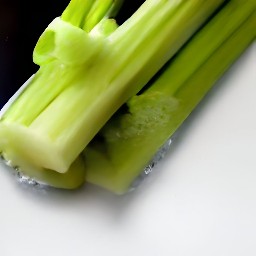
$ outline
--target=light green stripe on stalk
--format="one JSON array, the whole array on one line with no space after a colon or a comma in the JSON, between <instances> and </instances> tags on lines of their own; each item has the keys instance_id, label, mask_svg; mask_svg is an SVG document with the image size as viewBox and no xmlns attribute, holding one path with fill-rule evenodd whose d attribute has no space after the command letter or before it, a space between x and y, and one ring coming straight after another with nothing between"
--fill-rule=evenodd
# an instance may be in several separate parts
<instances>
[{"instance_id":1,"label":"light green stripe on stalk","mask_svg":"<svg viewBox=\"0 0 256 256\"><path fill-rule=\"evenodd\" d=\"M114 0L96 0L93 5L89 13L87 14L83 23L82 28L87 32L91 31L106 15L109 11L115 2Z\"/></svg>"},{"instance_id":2,"label":"light green stripe on stalk","mask_svg":"<svg viewBox=\"0 0 256 256\"><path fill-rule=\"evenodd\" d=\"M107 18L111 18L115 17L122 5L123 0L71 0L69 4L61 15L61 19L70 23L75 26L80 28L87 32L90 32L102 19Z\"/></svg>"},{"instance_id":3,"label":"light green stripe on stalk","mask_svg":"<svg viewBox=\"0 0 256 256\"><path fill-rule=\"evenodd\" d=\"M98 61L96 65L87 70L86 77L81 74L73 83L71 87L65 89L33 122L29 127L39 134L47 134L53 142L53 149L61 154L64 162L70 163L74 160L99 130L115 111L134 94L140 90L162 65L166 62L167 58L172 56L193 33L223 1L219 1L213 0L206 3L202 0L189 1L157 1L149 0L150 7L148 14L146 11L147 7L143 6L146 15L141 18L143 22L138 21L139 30L141 33L138 38L137 22L137 13L134 18L136 22L132 23L133 15L128 22L133 24L130 28L127 26L127 37L114 37L115 32L119 35L120 27L108 37L109 42ZM117 52L115 48L119 46L118 40L122 41L128 40L129 43L120 43L120 47ZM137 55L136 47L143 49L142 53ZM125 64L125 67L121 72L118 67ZM132 59L126 52L131 53L131 48L133 50ZM53 123L52 120L59 120ZM133 45L136 45L135 50Z\"/></svg>"},{"instance_id":4,"label":"light green stripe on stalk","mask_svg":"<svg viewBox=\"0 0 256 256\"><path fill-rule=\"evenodd\" d=\"M61 16L62 21L58 18L52 21L40 37L35 47L33 54L33 58L35 63L41 66L39 70L33 78L30 84L8 109L3 119L10 121L16 121L21 124L28 126L66 87L71 85L74 79L82 68L84 74L86 71L86 66L73 68L67 65L72 65L90 60L93 56L97 59L93 54L99 51L99 45L104 37L108 36L117 29L117 25L114 20L103 19L96 24L90 35L86 33L82 34L79 28L89 13L93 4L98 3L104 4L105 0L98 0L98 2L94 0L72 0ZM112 0L111 8L105 8L101 9L101 15L106 17L111 14L115 14L122 4L122 0ZM71 25L65 22L71 23Z\"/></svg>"},{"instance_id":5,"label":"light green stripe on stalk","mask_svg":"<svg viewBox=\"0 0 256 256\"><path fill-rule=\"evenodd\" d=\"M100 129L120 106L140 90L165 63L173 55L221 4L224 0L205 0L184 1L148 0L138 11L141 15L141 20L137 17L137 12L126 22L106 38L102 48L92 60L85 65L68 69L64 78L59 76L53 79L59 79L62 83L66 83L65 79L73 78L69 85L64 87L62 91L46 99L39 108L35 104L41 100L36 93L28 101L32 100L29 106L36 109L22 109L22 113L17 110L18 102L13 105L16 109L12 111L21 113L23 119L27 126L22 125L14 119L7 121L7 111L0 125L0 129L8 133L8 137L0 138L0 150L8 150L12 136L19 142L24 159L32 160L42 167L60 172L66 172L72 163ZM38 77L34 89L45 86L45 80ZM123 31L119 28L123 26L126 28L127 36L122 36ZM53 69L46 72L45 76L55 74ZM22 97L26 98L26 89L19 98L20 103ZM33 113L40 113L36 117ZM16 119L21 120L17 114ZM34 118L30 118L31 112ZM133 56L131 59L130 52Z\"/></svg>"},{"instance_id":6,"label":"light green stripe on stalk","mask_svg":"<svg viewBox=\"0 0 256 256\"><path fill-rule=\"evenodd\" d=\"M27 126L48 106L50 102L54 100L59 93L66 87L67 87L76 75L76 73L71 74L67 72L67 68L62 66L59 62L53 62L46 65L42 66L39 70L34 76L29 84L24 90L18 98L12 103L3 116L2 119L9 122L15 122ZM62 78L62 82L60 82L60 78ZM37 97L34 96L37 95Z\"/></svg>"},{"instance_id":7,"label":"light green stripe on stalk","mask_svg":"<svg viewBox=\"0 0 256 256\"><path fill-rule=\"evenodd\" d=\"M162 79L156 82L157 86L154 85L139 96L134 96L134 102L139 101L137 112L133 112L126 114L122 114L112 117L99 134L104 137L100 141L93 140L89 146L84 150L84 154L86 162L86 180L92 183L106 188L117 193L121 193L125 192L133 181L150 161L155 153L168 138L174 133L213 85L252 42L255 38L256 17L255 12L255 6L247 14L247 18L240 20L240 23L236 23L236 14L230 18L237 25L232 27L232 33L227 34L217 33L215 20L220 18L225 26L226 19L222 19L221 14L217 15L203 30L196 35L174 60L173 65L178 62L181 55L181 60L185 59L183 52L188 56L192 56L198 60L183 63L186 81L181 83L174 94L171 90L167 91L166 88L172 87L172 81L176 82L174 74L169 80ZM198 41L204 41L204 31L208 31L208 38L209 42L218 36L222 37L222 44L217 45L216 48L212 48L211 44L205 44L206 52L207 56L198 54L202 49L194 48L193 45L198 45ZM241 12L250 5L249 1L240 1L240 8ZM148 115L148 120L152 123L141 123L145 126L140 127L141 119L147 120L146 113ZM154 118L154 114L155 110L161 110L163 107L163 112ZM170 109L164 109L169 98ZM190 66L194 66L194 72L190 75ZM159 96L162 101L158 100L154 101L154 97ZM161 119L167 114L169 115L169 119ZM235 1L231 1L229 5L236 5ZM168 67L163 74L169 73ZM169 69L172 70L172 62ZM202 57L204 61L199 61ZM148 109L148 113L143 110Z\"/></svg>"},{"instance_id":8,"label":"light green stripe on stalk","mask_svg":"<svg viewBox=\"0 0 256 256\"><path fill-rule=\"evenodd\" d=\"M115 32L110 35L109 40L113 43L114 47L113 54L119 61L113 63L115 72L111 77L111 84L113 88L131 74L133 74L133 78L123 85L127 88L122 88L122 95L132 95L137 93L140 84L145 85L149 80L179 49L195 32L212 13L218 7L224 2L220 0L207 1L201 0L188 1L184 0L168 1L161 1L151 0L145 2L142 6L142 10L135 14L142 17L137 24L133 20L128 20L128 22L118 28ZM156 22L155 19L149 17L162 17L160 21ZM126 30L125 36L126 40L120 40L123 36ZM150 8L149 11L144 13L144 9ZM158 8L154 10L156 4Z\"/></svg>"},{"instance_id":9,"label":"light green stripe on stalk","mask_svg":"<svg viewBox=\"0 0 256 256\"><path fill-rule=\"evenodd\" d=\"M86 73L86 69L97 60L97 55L101 50L103 46L103 42L105 35L102 33L106 33L103 29L97 32L101 35L96 38L86 33L82 30L67 23L58 18L56 18L47 28L39 39L33 53L35 63L42 64L30 83L24 91L14 102L5 113L4 119L10 121L16 121L21 124L28 126L65 88L72 85L72 82L76 80L76 77L81 75L81 73ZM50 39L46 36L49 32L55 35ZM50 45L53 47L45 47L45 45Z\"/></svg>"},{"instance_id":10,"label":"light green stripe on stalk","mask_svg":"<svg viewBox=\"0 0 256 256\"><path fill-rule=\"evenodd\" d=\"M216 82L217 80L223 73L239 56L256 38L256 12L254 11L250 16L246 23L241 26L238 31L231 36L230 42L226 43L219 49L217 53L214 53L210 60L203 66L202 71L203 75L199 75L199 72L196 72L191 78L192 82L187 82L173 95L182 101L189 100L190 104L183 106L183 113L184 119L196 105L200 100L207 92L212 85L208 81Z\"/></svg>"},{"instance_id":11,"label":"light green stripe on stalk","mask_svg":"<svg viewBox=\"0 0 256 256\"><path fill-rule=\"evenodd\" d=\"M107 19L103 19L89 32L90 36L94 38L97 37L106 37L110 35L118 28L118 25L114 19L113 19L105 18Z\"/></svg>"},{"instance_id":12,"label":"light green stripe on stalk","mask_svg":"<svg viewBox=\"0 0 256 256\"><path fill-rule=\"evenodd\" d=\"M148 91L149 92L156 89L158 85L161 86L161 91L167 93L171 95L175 93L183 83L187 80L190 75L192 75L199 66L206 61L209 56L209 53L212 52L223 43L224 40L232 34L235 28L247 19L249 14L250 14L254 11L256 4L255 0L244 0L242 1L244 5L241 9L241 0L233 0L224 8L218 14L218 19L214 19L205 27L200 31L200 35L193 39L193 43L189 43L185 48L179 55L178 59L173 61L173 62L168 69L168 72L164 72L154 83L154 85L149 88ZM172 82L171 86L169 86L168 80L171 80ZM211 40L209 40L209 34L217 36L211 36ZM166 84L165 88L162 84ZM193 65L190 64L192 61Z\"/></svg>"},{"instance_id":13,"label":"light green stripe on stalk","mask_svg":"<svg viewBox=\"0 0 256 256\"><path fill-rule=\"evenodd\" d=\"M85 17L86 17L95 1L96 0L71 0L69 4L64 11L61 16L61 17L63 20L68 22L77 27L78 27L82 28Z\"/></svg>"}]
</instances>

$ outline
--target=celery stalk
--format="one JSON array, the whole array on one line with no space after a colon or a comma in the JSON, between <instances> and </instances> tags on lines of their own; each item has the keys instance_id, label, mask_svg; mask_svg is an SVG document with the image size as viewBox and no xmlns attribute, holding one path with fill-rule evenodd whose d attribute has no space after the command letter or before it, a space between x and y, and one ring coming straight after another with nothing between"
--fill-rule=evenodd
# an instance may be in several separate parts
<instances>
[{"instance_id":1,"label":"celery stalk","mask_svg":"<svg viewBox=\"0 0 256 256\"><path fill-rule=\"evenodd\" d=\"M102 19L106 18L110 18L114 17L117 13L122 4L123 0L72 0L64 11L62 15L62 19L70 23L75 26L83 29L88 32L92 30Z\"/></svg>"},{"instance_id":2,"label":"celery stalk","mask_svg":"<svg viewBox=\"0 0 256 256\"><path fill-rule=\"evenodd\" d=\"M93 32L94 28L104 20L114 8L115 1L105 1L101 0L91 1L72 0L62 16L54 20L45 31L39 40L34 53L34 59L41 67L32 79L29 85L3 115L0 122L0 149L8 157L15 149L12 142L14 137L16 142L21 166L25 166L29 163L64 174L86 146L118 108L141 89L193 34L225 0L195 0L191 1L181 0L148 0L124 23L109 34L97 37Z\"/></svg>"},{"instance_id":3,"label":"celery stalk","mask_svg":"<svg viewBox=\"0 0 256 256\"><path fill-rule=\"evenodd\" d=\"M232 0L225 6L200 30L176 56L159 76L152 83L148 88L129 100L124 108L114 115L101 130L99 133L83 151L86 165L86 181L100 186L117 193L122 193L128 190L133 181L150 162L156 152L183 122L214 84L256 37L256 3L252 0Z\"/></svg>"}]
</instances>

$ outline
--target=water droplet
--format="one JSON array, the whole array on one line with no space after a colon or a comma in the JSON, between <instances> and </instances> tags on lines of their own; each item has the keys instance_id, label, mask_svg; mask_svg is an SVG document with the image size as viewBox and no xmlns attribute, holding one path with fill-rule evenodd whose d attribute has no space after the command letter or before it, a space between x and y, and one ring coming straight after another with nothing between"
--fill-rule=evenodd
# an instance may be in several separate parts
<instances>
[{"instance_id":1,"label":"water droplet","mask_svg":"<svg viewBox=\"0 0 256 256\"><path fill-rule=\"evenodd\" d=\"M133 181L129 191L132 191L141 184L141 183L153 170L156 165L164 158L166 154L169 150L172 143L172 139L171 138L166 141L166 142L157 152L151 161L143 170L139 176Z\"/></svg>"}]
</instances>

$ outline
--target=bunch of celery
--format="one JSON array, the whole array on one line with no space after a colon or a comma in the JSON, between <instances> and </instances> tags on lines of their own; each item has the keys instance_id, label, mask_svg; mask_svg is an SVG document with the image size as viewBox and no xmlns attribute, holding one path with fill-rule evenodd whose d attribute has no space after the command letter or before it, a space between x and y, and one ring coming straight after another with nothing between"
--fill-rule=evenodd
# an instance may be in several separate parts
<instances>
[{"instance_id":1,"label":"bunch of celery","mask_svg":"<svg viewBox=\"0 0 256 256\"><path fill-rule=\"evenodd\" d=\"M231 0L208 21L201 30L197 32L194 36L186 45L153 81L149 84L147 88L137 95L133 96L126 104L124 108L115 114L106 124L83 152L86 164L86 180L90 182L118 193L126 192L134 180L151 160L156 152L176 130L191 112L207 92L227 69L253 41L256 35L256 1Z\"/></svg>"},{"instance_id":2,"label":"bunch of celery","mask_svg":"<svg viewBox=\"0 0 256 256\"><path fill-rule=\"evenodd\" d=\"M32 78L26 87L1 117L0 126L0 149L4 158L32 177L56 187L73 188L81 185L85 180L119 193L125 192L156 152L184 120L214 83L222 74L248 46L255 37L255 0L232 0L228 1L214 0L146 0L138 10L119 27L113 19L122 1L106 0L72 0L61 16L53 20L39 39L33 54L34 62L40 65L40 69Z\"/></svg>"}]
</instances>

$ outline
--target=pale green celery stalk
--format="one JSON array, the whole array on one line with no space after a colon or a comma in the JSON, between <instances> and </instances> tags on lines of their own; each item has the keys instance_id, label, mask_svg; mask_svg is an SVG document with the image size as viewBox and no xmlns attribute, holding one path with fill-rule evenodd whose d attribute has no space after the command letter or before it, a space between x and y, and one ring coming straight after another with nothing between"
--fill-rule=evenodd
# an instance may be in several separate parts
<instances>
[{"instance_id":1,"label":"pale green celery stalk","mask_svg":"<svg viewBox=\"0 0 256 256\"><path fill-rule=\"evenodd\" d=\"M104 5L102 4L102 0L101 1L95 1L95 2L90 11L87 15L83 25L82 28L86 31L88 32L92 30L99 22L101 20L105 17L105 18L108 17L108 18L118 12L118 10L122 3L122 1L118 0L115 1L111 0L103 0L104 1Z\"/></svg>"},{"instance_id":2,"label":"pale green celery stalk","mask_svg":"<svg viewBox=\"0 0 256 256\"><path fill-rule=\"evenodd\" d=\"M17 99L14 101L15 108L8 101L7 115L10 119L14 119L16 123L21 123L25 125L31 124L31 119L35 118L49 102L53 100L59 93L62 90L74 79L76 72L70 75L68 74L69 66L66 66L59 62L58 58L62 57L66 53L73 57L73 65L79 58L72 55L72 51L65 49L55 49L53 39L59 41L72 41L75 33L76 39L72 42L78 44L83 51L84 47L89 52L95 51L95 44L92 44L90 40L99 37L103 38L107 36L117 28L117 25L113 19L108 19L109 16L113 17L114 13L120 8L121 0L114 0L110 10L106 10L106 14L101 20L98 15L98 22L92 30L92 39L91 39L79 29L68 25L77 19L81 21L81 25L83 25L83 21L86 17L86 13L88 13L93 2L82 0L83 6L75 1L70 2L63 15L69 23L61 23L56 19L52 22L40 38L35 48L33 56L34 62L41 66L39 70L34 77L29 80L26 84L30 83L29 86L22 86L26 89L22 93L26 95ZM59 173L52 170L43 168L28 155L26 160L23 157L22 147L19 146L25 142L17 140L15 136L10 136L8 149L2 152L2 157L17 170L27 176L37 181L57 188L72 189L79 187L84 183L85 172L83 159L79 156L71 165L66 173ZM0 133L3 138L8 135L1 125ZM39 100L33 101L30 100L36 93ZM30 115L21 115L25 111L30 111ZM56 31L57 40L54 29L58 26L62 28ZM75 5L77 12L72 15ZM59 83L60 77L65 83ZM67 16L67 10L69 14L70 21ZM81 8L76 8L78 3ZM81 47L81 44L86 44L86 46ZM67 60L68 55L63 57ZM67 44L61 46L67 47ZM101 0L99 2L106 1ZM85 11L86 7L88 11Z\"/></svg>"},{"instance_id":3,"label":"pale green celery stalk","mask_svg":"<svg viewBox=\"0 0 256 256\"><path fill-rule=\"evenodd\" d=\"M117 25L116 20L107 18L106 19L102 19L91 31L90 33L92 37L96 38L97 37L104 37L108 36L112 33L118 28L118 23Z\"/></svg>"},{"instance_id":4,"label":"pale green celery stalk","mask_svg":"<svg viewBox=\"0 0 256 256\"><path fill-rule=\"evenodd\" d=\"M45 184L49 185L53 187L67 189L74 189L79 187L84 184L85 173L84 162L83 158L80 156L73 162L69 169L66 173L60 173L47 169L41 167L31 160L32 161L24 161L23 157L23 152L19 152L22 150L19 143L15 137L10 137L9 142L10 146L9 146L7 151L1 152L1 160L5 160L8 165L13 167L16 172L17 170L21 174L26 176L33 180L37 181L41 184ZM0 134L4 137L9 135L5 134L6 130L2 130L2 126L0 126ZM0 116L4 113L5 109L1 109ZM8 108L9 101L6 106L4 106ZM10 103L12 100L10 98ZM16 97L15 95L12 97Z\"/></svg>"},{"instance_id":5,"label":"pale green celery stalk","mask_svg":"<svg viewBox=\"0 0 256 256\"><path fill-rule=\"evenodd\" d=\"M77 27L79 27L88 32L92 30L103 18L111 18L115 16L120 8L122 4L123 0L72 0L64 11L62 15L63 20L68 22Z\"/></svg>"},{"instance_id":6,"label":"pale green celery stalk","mask_svg":"<svg viewBox=\"0 0 256 256\"><path fill-rule=\"evenodd\" d=\"M206 24L178 54L151 86L140 94L131 98L124 109L111 118L99 133L83 151L86 165L86 181L92 183L117 193L121 194L127 191L135 179L150 162L157 151L172 135L197 105L213 85L250 44L255 39L256 33L255 0L232 0Z\"/></svg>"},{"instance_id":7,"label":"pale green celery stalk","mask_svg":"<svg viewBox=\"0 0 256 256\"><path fill-rule=\"evenodd\" d=\"M0 131L7 136L0 135L0 149L4 152L12 151L11 138L14 138L19 145L20 158L44 168L54 170L64 174L86 146L100 129L120 106L140 90L151 78L177 51L224 1L220 0L195 0L191 1L181 0L147 0L131 17L107 37L93 37L91 33L80 34L80 28L74 27L74 33L68 32L67 41L58 41L58 36L67 33L65 28L67 24L62 20L58 19L49 29L50 33L54 32L54 36L45 37L45 45L39 45L36 49L39 56L44 54L54 59L42 65L29 86L12 105L3 116L0 123ZM84 49L79 49L81 45L81 36L89 49L94 49L88 58ZM74 65L71 60L72 55L78 56L80 52L84 53L84 64L82 57L74 60ZM72 50L72 54L64 53L57 49ZM97 44L95 48L95 40L101 40Z\"/></svg>"},{"instance_id":8,"label":"pale green celery stalk","mask_svg":"<svg viewBox=\"0 0 256 256\"><path fill-rule=\"evenodd\" d=\"M95 2L95 0L71 0L69 4L66 8L62 14L62 18L63 20L68 22L77 27L83 28L84 20L86 18L92 7Z\"/></svg>"}]
</instances>

